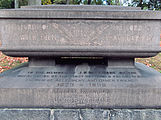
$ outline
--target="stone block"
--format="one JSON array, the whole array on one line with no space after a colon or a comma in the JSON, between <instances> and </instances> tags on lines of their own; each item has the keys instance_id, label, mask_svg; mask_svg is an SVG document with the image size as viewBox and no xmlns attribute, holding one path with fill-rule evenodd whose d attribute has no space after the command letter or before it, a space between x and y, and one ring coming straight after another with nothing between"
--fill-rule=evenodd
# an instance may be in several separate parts
<instances>
[{"instance_id":1,"label":"stone block","mask_svg":"<svg viewBox=\"0 0 161 120\"><path fill-rule=\"evenodd\" d=\"M129 110L111 110L110 113L110 120L132 120L132 112Z\"/></svg>"},{"instance_id":2,"label":"stone block","mask_svg":"<svg viewBox=\"0 0 161 120\"><path fill-rule=\"evenodd\" d=\"M0 109L0 120L50 120L50 110L46 109L41 109L43 110L39 109Z\"/></svg>"},{"instance_id":3,"label":"stone block","mask_svg":"<svg viewBox=\"0 0 161 120\"><path fill-rule=\"evenodd\" d=\"M161 111L159 108L158 110L152 109L114 109L116 110L111 110L110 113L110 120L161 120Z\"/></svg>"},{"instance_id":4,"label":"stone block","mask_svg":"<svg viewBox=\"0 0 161 120\"><path fill-rule=\"evenodd\" d=\"M80 112L82 119L83 120L108 120L109 118L109 110L97 109L81 109Z\"/></svg>"},{"instance_id":5,"label":"stone block","mask_svg":"<svg viewBox=\"0 0 161 120\"><path fill-rule=\"evenodd\" d=\"M44 6L40 5L33 5L31 6L21 6L21 8L28 9L61 9L65 10L63 9L68 10L78 10L82 9L89 10L120 10L118 11L125 10L141 10L141 7L132 7L126 6L126 7L115 5L106 6L104 5L48 5Z\"/></svg>"},{"instance_id":6,"label":"stone block","mask_svg":"<svg viewBox=\"0 0 161 120\"><path fill-rule=\"evenodd\" d=\"M9 10L0 10L0 41L2 45L0 49L2 51L6 54L12 56L30 56L28 57L37 56L79 56L116 57L123 57L127 58L156 56L155 55L160 52L160 29L161 12L155 11L142 11L135 8L128 7L124 7L96 6L57 6L52 6L34 6L23 9Z\"/></svg>"},{"instance_id":7,"label":"stone block","mask_svg":"<svg viewBox=\"0 0 161 120\"><path fill-rule=\"evenodd\" d=\"M63 110L54 110L54 114L52 115L54 115L52 119L53 120L80 120L80 113L78 109L65 109L67 110L63 109L65 110L61 109Z\"/></svg>"},{"instance_id":8,"label":"stone block","mask_svg":"<svg viewBox=\"0 0 161 120\"><path fill-rule=\"evenodd\" d=\"M49 67L43 66L33 66L34 62L33 62L32 66L25 64L24 65L10 70L0 74L0 107L32 107L67 108L125 108L157 108L161 107L161 94L161 74L158 72L142 64L136 63L135 68L134 66L126 67L115 66L114 68L110 68L106 65L96 64L74 63L74 60L72 64L57 64ZM43 63L40 60L39 63Z\"/></svg>"}]
</instances>

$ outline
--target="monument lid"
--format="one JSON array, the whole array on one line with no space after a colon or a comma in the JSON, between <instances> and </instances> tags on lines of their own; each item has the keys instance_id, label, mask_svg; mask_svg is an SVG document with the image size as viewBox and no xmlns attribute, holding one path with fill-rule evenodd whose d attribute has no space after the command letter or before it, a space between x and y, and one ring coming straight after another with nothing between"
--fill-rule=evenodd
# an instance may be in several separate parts
<instances>
[{"instance_id":1,"label":"monument lid","mask_svg":"<svg viewBox=\"0 0 161 120\"><path fill-rule=\"evenodd\" d=\"M7 18L24 18L22 19L29 18L35 18L40 19L38 18L47 19L90 19L156 19L161 19L161 12L157 11L150 11L140 10L140 8L127 7L113 6L99 6L94 5L90 6L82 5L81 6L75 5L77 6L73 5L52 5L48 6L27 6L20 9L7 9L0 10L0 19Z\"/></svg>"},{"instance_id":2,"label":"monument lid","mask_svg":"<svg viewBox=\"0 0 161 120\"><path fill-rule=\"evenodd\" d=\"M140 8L125 7L115 6L100 6L72 5L50 5L48 6L28 6L18 9L6 9L0 10L0 39L1 45L0 50L11 56L86 56L121 57L145 57L154 56L161 51L160 46L160 40L161 12L157 11L148 11L140 10Z\"/></svg>"},{"instance_id":3,"label":"monument lid","mask_svg":"<svg viewBox=\"0 0 161 120\"><path fill-rule=\"evenodd\" d=\"M68 10L66 9L71 10L83 10L81 9L90 10L141 10L141 7L132 7L126 6L110 5L31 5L29 6L21 6L21 8L26 9L32 9L30 8L37 9L64 9Z\"/></svg>"}]
</instances>

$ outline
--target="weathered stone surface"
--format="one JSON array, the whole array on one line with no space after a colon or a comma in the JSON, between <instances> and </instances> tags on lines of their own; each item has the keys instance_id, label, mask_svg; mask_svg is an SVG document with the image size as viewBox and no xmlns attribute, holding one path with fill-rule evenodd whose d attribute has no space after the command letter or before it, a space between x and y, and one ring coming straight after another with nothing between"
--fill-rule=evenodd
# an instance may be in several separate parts
<instances>
[{"instance_id":1,"label":"weathered stone surface","mask_svg":"<svg viewBox=\"0 0 161 120\"><path fill-rule=\"evenodd\" d=\"M3 120L161 120L161 109L120 109L0 109L0 119Z\"/></svg>"},{"instance_id":2,"label":"weathered stone surface","mask_svg":"<svg viewBox=\"0 0 161 120\"><path fill-rule=\"evenodd\" d=\"M77 10L83 9L88 10L103 10L101 11L106 10L120 10L118 11L125 10L141 10L141 7L126 7L115 5L106 6L104 5L42 5L44 6L40 5L35 5L37 6L31 5L33 6L21 6L21 8L31 9L35 8L33 9L37 8L35 9L66 9L70 10L68 9L73 10L74 8L74 10L78 9Z\"/></svg>"},{"instance_id":3,"label":"weathered stone surface","mask_svg":"<svg viewBox=\"0 0 161 120\"><path fill-rule=\"evenodd\" d=\"M135 10L129 10L128 7L123 7L93 6L90 7L86 6L44 6L38 6L34 9L29 8L24 9L12 10L0 10L0 41L2 44L0 50L4 52L5 54L13 56L92 56L115 57L128 57L132 58L137 57L145 57L154 56L161 51L159 46L160 42L160 28L161 12L151 11L144 11L133 9ZM45 8L43 9L35 9L38 7Z\"/></svg>"},{"instance_id":4,"label":"weathered stone surface","mask_svg":"<svg viewBox=\"0 0 161 120\"><path fill-rule=\"evenodd\" d=\"M0 74L0 108L8 107L12 108L17 107L28 107L60 108L77 108L75 109L87 108L157 108L161 107L161 74L150 68L138 63L134 64L134 57L146 57L153 56L160 52L160 28L161 12L152 11L130 10L124 7L119 10L118 9L119 7L114 7L93 6L88 8L85 5L82 10L79 6L76 10L76 6L55 6L50 6L50 10L46 5L43 10L39 5L38 8L33 9L29 8L13 10L0 10L0 41L2 45L0 49L1 50L8 55L17 56L29 56L29 63ZM59 120L67 120L94 119L99 118L103 120L107 118L108 120L109 113L111 116L110 120L143 119L153 119L157 115L152 111L146 111L114 110L110 112L101 110L54 110L52 119ZM58 57L65 57L72 57L72 61L68 61L63 62ZM79 59L75 60L72 56L78 56ZM161 115L158 111L157 116ZM96 55L98 57L91 58ZM83 58L88 56L88 59ZM104 10L98 10L102 8ZM115 8L118 10L112 10Z\"/></svg>"},{"instance_id":5,"label":"weathered stone surface","mask_svg":"<svg viewBox=\"0 0 161 120\"><path fill-rule=\"evenodd\" d=\"M129 110L111 110L110 113L110 120L132 120L132 112ZM139 119L138 118L138 120L139 120Z\"/></svg>"},{"instance_id":6,"label":"weathered stone surface","mask_svg":"<svg viewBox=\"0 0 161 120\"><path fill-rule=\"evenodd\" d=\"M82 120L108 120L109 118L109 110L97 109L81 109L80 112Z\"/></svg>"},{"instance_id":7,"label":"weathered stone surface","mask_svg":"<svg viewBox=\"0 0 161 120\"><path fill-rule=\"evenodd\" d=\"M80 120L80 114L79 110L75 109L69 109L71 110L65 109L67 110L54 110L54 115L52 120Z\"/></svg>"},{"instance_id":8,"label":"weathered stone surface","mask_svg":"<svg viewBox=\"0 0 161 120\"><path fill-rule=\"evenodd\" d=\"M108 20L112 19L121 20L138 20L136 19L145 20L159 20L161 19L160 16L161 13L158 11L154 11L136 10L110 10L108 6L107 5L105 9L103 6L103 10L98 10L93 8L93 10L85 9L82 10L81 8L77 10L77 9L39 9L18 9L4 10L0 10L0 18L32 18L42 18L47 19L51 18L68 19L98 19L96 20L103 19ZM45 7L44 5L43 7Z\"/></svg>"},{"instance_id":9,"label":"weathered stone surface","mask_svg":"<svg viewBox=\"0 0 161 120\"><path fill-rule=\"evenodd\" d=\"M158 110L151 109L146 109L148 110L144 109L140 110L142 109L133 109L135 110L129 109L114 109L116 110L111 110L110 113L110 120L161 120L161 112L158 108Z\"/></svg>"},{"instance_id":10,"label":"weathered stone surface","mask_svg":"<svg viewBox=\"0 0 161 120\"><path fill-rule=\"evenodd\" d=\"M50 110L48 109L0 109L0 120L50 120Z\"/></svg>"},{"instance_id":11,"label":"weathered stone surface","mask_svg":"<svg viewBox=\"0 0 161 120\"><path fill-rule=\"evenodd\" d=\"M81 21L75 20L31 20L32 21L24 20L15 20L9 21L11 20L5 20L5 25L4 23L0 25L1 31L1 36L2 46L0 49L9 55L16 56L43 56L47 55L54 56L95 56L126 57L142 57L153 56L157 54L160 50L159 44L160 38L159 39L160 30L159 32L160 26L160 22L140 21L129 21L123 20L125 21L110 20L106 21L102 20L79 20ZM145 29L148 27L150 29ZM15 40L12 39L15 38Z\"/></svg>"},{"instance_id":12,"label":"weathered stone surface","mask_svg":"<svg viewBox=\"0 0 161 120\"><path fill-rule=\"evenodd\" d=\"M144 108L161 107L161 94L161 86L160 88L161 80L161 74L152 69L147 67L144 65L137 63L135 67L134 66L122 67L118 66L113 68L112 67L108 67L106 63L102 61L102 64L97 64L99 61L98 59L96 64L94 61L90 63L78 63L81 61L73 61L72 64L63 63L61 60L59 65L56 60L55 66L48 67L42 66L30 66L26 65L7 71L0 75L0 107L43 107L66 108L132 108Z\"/></svg>"}]
</instances>

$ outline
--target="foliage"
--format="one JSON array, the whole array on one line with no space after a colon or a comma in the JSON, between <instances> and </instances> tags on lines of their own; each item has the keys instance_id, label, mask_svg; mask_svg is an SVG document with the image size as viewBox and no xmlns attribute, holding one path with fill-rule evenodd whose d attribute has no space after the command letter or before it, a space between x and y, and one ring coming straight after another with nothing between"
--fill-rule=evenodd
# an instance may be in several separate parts
<instances>
[{"instance_id":1,"label":"foliage","mask_svg":"<svg viewBox=\"0 0 161 120\"><path fill-rule=\"evenodd\" d=\"M93 4L98 5L102 5L103 3L103 1L101 0L91 0L93 1L89 0L42 0L42 5L56 4L68 4L66 3L71 4L76 4L74 5L78 4L76 5L85 4L90 4L95 5Z\"/></svg>"},{"instance_id":2,"label":"foliage","mask_svg":"<svg viewBox=\"0 0 161 120\"><path fill-rule=\"evenodd\" d=\"M45 5L52 4L52 1L50 0L41 0L42 5Z\"/></svg>"},{"instance_id":3,"label":"foliage","mask_svg":"<svg viewBox=\"0 0 161 120\"><path fill-rule=\"evenodd\" d=\"M19 7L22 6L28 5L28 0L18 0L19 2Z\"/></svg>"},{"instance_id":4,"label":"foliage","mask_svg":"<svg viewBox=\"0 0 161 120\"><path fill-rule=\"evenodd\" d=\"M129 6L133 6L140 7L145 10L147 9L154 10L161 10L161 0L148 0L150 1L144 0L133 0L132 4Z\"/></svg>"},{"instance_id":5,"label":"foliage","mask_svg":"<svg viewBox=\"0 0 161 120\"><path fill-rule=\"evenodd\" d=\"M66 4L67 1L65 0L54 0L53 3L54 4Z\"/></svg>"},{"instance_id":6,"label":"foliage","mask_svg":"<svg viewBox=\"0 0 161 120\"><path fill-rule=\"evenodd\" d=\"M12 0L0 0L0 8L4 9L13 8L14 8L14 2L16 1ZM19 8L21 6L27 5L28 4L28 0L18 0L19 4Z\"/></svg>"},{"instance_id":7,"label":"foliage","mask_svg":"<svg viewBox=\"0 0 161 120\"><path fill-rule=\"evenodd\" d=\"M1 9L5 9L14 8L14 0L0 0L0 7Z\"/></svg>"},{"instance_id":8,"label":"foliage","mask_svg":"<svg viewBox=\"0 0 161 120\"><path fill-rule=\"evenodd\" d=\"M81 4L88 5L86 4L91 5L104 5L102 4L109 5L122 5L122 3L120 3L120 0L42 0L42 5L55 4L76 4L80 5ZM159 10L161 9L161 0L148 0L150 1L146 0L133 0L133 2L132 3L128 3L130 7L131 6L140 7L143 9ZM128 0L125 1L128 2Z\"/></svg>"},{"instance_id":9,"label":"foliage","mask_svg":"<svg viewBox=\"0 0 161 120\"><path fill-rule=\"evenodd\" d=\"M103 5L103 1L101 0L85 0L82 2L84 5L88 5L86 4L91 5Z\"/></svg>"},{"instance_id":10,"label":"foliage","mask_svg":"<svg viewBox=\"0 0 161 120\"><path fill-rule=\"evenodd\" d=\"M75 4L79 5L81 4L88 5L86 4L91 5L104 5L102 4L107 5L120 5L124 4L119 1L121 0L42 0L42 5L57 4ZM134 2L130 3L129 4L128 0L125 0L125 3L128 3L129 6L141 7L141 8L145 10L145 9L156 10L161 10L161 0L131 0ZM0 8L14 8L14 0L0 0ZM23 6L28 4L28 0L18 0L19 2L19 6Z\"/></svg>"}]
</instances>

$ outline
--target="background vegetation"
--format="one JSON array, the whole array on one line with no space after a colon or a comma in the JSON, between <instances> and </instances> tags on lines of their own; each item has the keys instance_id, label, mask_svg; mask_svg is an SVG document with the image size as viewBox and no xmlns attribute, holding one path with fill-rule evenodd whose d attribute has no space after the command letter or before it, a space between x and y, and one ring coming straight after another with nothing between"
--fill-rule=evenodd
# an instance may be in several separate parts
<instances>
[{"instance_id":1,"label":"background vegetation","mask_svg":"<svg viewBox=\"0 0 161 120\"><path fill-rule=\"evenodd\" d=\"M14 8L14 1L12 0L0 0L0 8L3 9L10 8Z\"/></svg>"},{"instance_id":2,"label":"background vegetation","mask_svg":"<svg viewBox=\"0 0 161 120\"><path fill-rule=\"evenodd\" d=\"M55 4L71 4L84 5L82 4L87 5L87 4L90 5L119 5L130 6L141 7L143 9L157 10L161 10L161 0L131 0L133 1L129 0L40 0L42 1L42 5ZM19 6L27 5L28 4L28 0L0 0L0 8L14 8L14 2L17 1L19 2Z\"/></svg>"}]
</instances>

